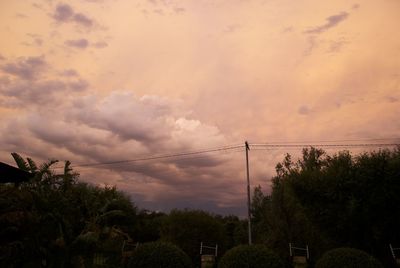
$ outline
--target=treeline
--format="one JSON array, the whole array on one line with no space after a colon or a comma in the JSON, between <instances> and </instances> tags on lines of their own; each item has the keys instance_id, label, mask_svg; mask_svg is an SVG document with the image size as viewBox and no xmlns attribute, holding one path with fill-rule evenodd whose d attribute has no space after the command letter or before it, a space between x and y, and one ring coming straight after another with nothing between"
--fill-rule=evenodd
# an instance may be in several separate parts
<instances>
[{"instance_id":1,"label":"treeline","mask_svg":"<svg viewBox=\"0 0 400 268\"><path fill-rule=\"evenodd\" d=\"M330 249L340 247L350 247L363 250L375 256L387 267L395 267L393 258L389 248L389 244L400 246L400 148L392 150L384 150L353 156L346 151L331 155L326 154L323 150L312 148L303 150L302 158L296 161L292 160L290 155L286 155L283 161L276 166L276 175L273 179L272 195L264 195L260 186L256 188L253 195L252 210L255 242L265 244L286 258L289 257L288 244L292 243L302 247L309 246L312 263L319 259L323 253Z\"/></svg>"},{"instance_id":2,"label":"treeline","mask_svg":"<svg viewBox=\"0 0 400 268\"><path fill-rule=\"evenodd\" d=\"M161 241L175 244L189 256L197 268L200 263L199 247L201 242L209 246L218 245L218 257L237 245L247 244L247 221L234 216L221 216L198 210L174 210L167 214L138 209L125 194L114 187L98 187L79 181L79 174L73 171L67 161L62 172L55 173L51 166L57 161L51 161L40 166L30 159L24 159L17 154L12 154L19 168L34 173L35 177L30 181L15 185L4 184L0 186L0 267L125 267L129 261L129 257L136 246L151 241ZM251 211L254 243L264 245L276 253L284 262L289 263L289 243L304 247L308 245L310 252L310 267L328 250L340 247L358 248L372 254L388 267L394 264L387 244L400 245L400 149L379 151L352 157L348 151L329 156L321 149L304 149L301 160L293 161L289 155L277 165L271 195L263 194L261 187L256 187L253 194Z\"/></svg>"},{"instance_id":3,"label":"treeline","mask_svg":"<svg viewBox=\"0 0 400 268\"><path fill-rule=\"evenodd\" d=\"M246 242L246 223L235 216L224 217L197 210L173 210L168 214L138 209L124 193L111 186L99 187L79 181L79 174L73 171L68 160L65 164L61 174L55 172L52 166L58 161L50 161L39 166L31 159L24 159L14 152L13 156L19 168L35 174L33 179L18 185L8 184L0 184L0 267L124 267L129 260L129 255L136 246L147 242L160 240L174 243L186 252L197 265L200 261L199 248L201 243L214 246L218 244L220 254L233 246Z\"/></svg>"}]
</instances>

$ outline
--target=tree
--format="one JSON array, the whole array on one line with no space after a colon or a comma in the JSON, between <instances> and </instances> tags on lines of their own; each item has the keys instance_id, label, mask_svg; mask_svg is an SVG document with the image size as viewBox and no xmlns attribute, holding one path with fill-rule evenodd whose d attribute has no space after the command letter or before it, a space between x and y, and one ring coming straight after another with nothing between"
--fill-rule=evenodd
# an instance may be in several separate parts
<instances>
[{"instance_id":1,"label":"tree","mask_svg":"<svg viewBox=\"0 0 400 268\"><path fill-rule=\"evenodd\" d=\"M323 252L331 248L345 246L359 248L385 261L388 241L400 241L398 229L400 225L400 216L396 212L400 210L400 149L384 150L353 156L346 150L333 155L328 155L322 150L313 148L303 150L302 158L294 163L288 154L276 168L276 175L273 179L273 186L270 206L265 206L263 213L254 214L255 219L262 217L268 227L264 232L268 234L264 242L278 249L281 255L287 253L287 242L293 242L303 244L308 244L315 258L321 256Z\"/></svg>"},{"instance_id":2,"label":"tree","mask_svg":"<svg viewBox=\"0 0 400 268\"><path fill-rule=\"evenodd\" d=\"M121 263L121 250L123 241L130 239L130 234L134 233L137 209L126 195L114 188L108 186L101 188L77 181L80 175L72 170L70 161L66 161L62 173L58 175L52 167L58 160L51 160L38 166L32 159L24 159L14 152L12 155L20 168L35 174L34 178L30 181L22 183L17 187L6 185L0 185L0 256L0 267L24 267L28 265L39 267L44 264L50 267L63 267L72 265L71 260L81 260L92 263L94 251L106 252L107 256L105 263L108 267L119 267Z\"/></svg>"},{"instance_id":3,"label":"tree","mask_svg":"<svg viewBox=\"0 0 400 268\"><path fill-rule=\"evenodd\" d=\"M201 241L206 245L219 245L219 249L224 250L224 244L225 240L223 226L221 222L211 215L203 211L197 210L187 210L181 211L173 209L163 223L161 231L161 240L173 243L179 247L189 255L195 264L199 264L200 259L199 250Z\"/></svg>"}]
</instances>

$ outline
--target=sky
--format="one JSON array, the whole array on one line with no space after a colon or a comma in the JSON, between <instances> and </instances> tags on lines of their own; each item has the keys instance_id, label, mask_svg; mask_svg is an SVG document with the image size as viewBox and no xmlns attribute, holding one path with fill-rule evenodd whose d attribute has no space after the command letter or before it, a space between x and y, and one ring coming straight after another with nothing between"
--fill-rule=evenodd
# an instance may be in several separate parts
<instances>
[{"instance_id":1,"label":"sky","mask_svg":"<svg viewBox=\"0 0 400 268\"><path fill-rule=\"evenodd\" d=\"M246 181L244 148L190 156L89 167L80 165L133 159L241 145L247 140L251 143L311 141L356 141L383 139L399 142L400 124L400 37L398 33L400 5L399 0L329 1L305 0L294 1L282 0L74 0L68 1L46 0L2 1L0 6L0 161L13 164L10 152L17 152L40 163L49 159L70 160L83 180L100 186L113 185L126 192L140 208L165 211L175 208L205 209L216 213L244 215L246 208ZM276 163L282 160L286 150L250 150L250 170L252 187L259 185L268 193Z\"/></svg>"}]
</instances>

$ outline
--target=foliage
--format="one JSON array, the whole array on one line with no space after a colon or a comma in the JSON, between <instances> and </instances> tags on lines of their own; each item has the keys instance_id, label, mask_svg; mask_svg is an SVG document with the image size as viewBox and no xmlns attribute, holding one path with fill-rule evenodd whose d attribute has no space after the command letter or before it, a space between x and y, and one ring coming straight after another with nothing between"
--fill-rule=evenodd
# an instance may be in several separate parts
<instances>
[{"instance_id":1,"label":"foliage","mask_svg":"<svg viewBox=\"0 0 400 268\"><path fill-rule=\"evenodd\" d=\"M261 268L283 268L284 264L278 256L270 250L264 246L260 245L242 245L233 248L226 252L221 259L219 263L219 268L240 268L244 267Z\"/></svg>"},{"instance_id":2,"label":"foliage","mask_svg":"<svg viewBox=\"0 0 400 268\"><path fill-rule=\"evenodd\" d=\"M129 231L135 223L136 209L128 198L114 187L97 187L84 183L78 182L79 174L72 171L69 160L65 162L63 173L57 174L52 166L59 161L53 160L38 166L31 158L26 160L17 154L12 154L18 165L36 174L32 180L21 184L17 187L10 185L0 185L0 267L24 267L28 265L39 267L44 263L51 267L73 266L72 261L77 259L91 264L94 252L105 252L108 257L106 263L110 268L120 266L121 258L121 248L123 241L129 239Z\"/></svg>"},{"instance_id":3,"label":"foliage","mask_svg":"<svg viewBox=\"0 0 400 268\"><path fill-rule=\"evenodd\" d=\"M400 241L400 234L397 230L400 223L400 215L394 212L400 210L400 149L376 151L355 156L346 151L331 155L327 155L323 150L312 148L303 150L302 158L296 162L288 154L276 168L276 175L273 179L272 197L262 196L261 201L256 202L257 206L253 205L254 236L259 238L270 247L276 248L278 253L283 257L288 257L288 242L304 245L309 244L312 259L318 259L326 250L344 245L362 249L382 260L387 257L387 241ZM259 222L263 225L264 229L258 228ZM260 200L259 194L254 195Z\"/></svg>"},{"instance_id":4,"label":"foliage","mask_svg":"<svg viewBox=\"0 0 400 268\"><path fill-rule=\"evenodd\" d=\"M134 236L138 242L142 243L147 242L156 241L160 239L160 232L162 224L166 216L164 213L158 212L153 212L146 210L140 210L137 216L137 222L134 234Z\"/></svg>"},{"instance_id":5,"label":"foliage","mask_svg":"<svg viewBox=\"0 0 400 268\"><path fill-rule=\"evenodd\" d=\"M172 210L163 223L161 231L161 239L164 241L170 242L178 246L189 255L194 263L199 263L200 259L199 250L201 241L206 245L210 245L215 246L217 243L222 250L225 238L224 235L223 224L214 217L206 212L197 210L183 210L185 211Z\"/></svg>"},{"instance_id":6,"label":"foliage","mask_svg":"<svg viewBox=\"0 0 400 268\"><path fill-rule=\"evenodd\" d=\"M216 217L218 221L219 221L223 224L225 247L220 248L218 251L222 255L226 250L231 248L237 245L244 244L248 242L247 220L241 220L236 216L231 215L223 217Z\"/></svg>"},{"instance_id":7,"label":"foliage","mask_svg":"<svg viewBox=\"0 0 400 268\"><path fill-rule=\"evenodd\" d=\"M337 248L327 252L320 258L316 264L316 268L335 268L339 267L346 268L384 268L376 259L369 255L365 252L357 249L351 248Z\"/></svg>"},{"instance_id":8,"label":"foliage","mask_svg":"<svg viewBox=\"0 0 400 268\"><path fill-rule=\"evenodd\" d=\"M191 261L187 254L180 249L176 246L172 244L163 242L150 242L139 246L134 252L129 261L128 267L143 268L157 268L161 267L166 268L187 268L192 267Z\"/></svg>"}]
</instances>

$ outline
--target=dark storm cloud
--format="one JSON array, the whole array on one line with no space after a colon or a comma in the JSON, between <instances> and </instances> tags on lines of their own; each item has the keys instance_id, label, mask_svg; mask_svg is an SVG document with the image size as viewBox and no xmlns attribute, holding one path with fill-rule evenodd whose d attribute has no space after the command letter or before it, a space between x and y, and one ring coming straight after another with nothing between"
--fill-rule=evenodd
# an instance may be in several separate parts
<instances>
[{"instance_id":1,"label":"dark storm cloud","mask_svg":"<svg viewBox=\"0 0 400 268\"><path fill-rule=\"evenodd\" d=\"M15 61L16 62L11 62L1 66L1 70L6 73L17 77L26 80L31 80L38 77L42 71L46 68L47 64L44 59L44 57L28 57L26 58L20 58Z\"/></svg>"},{"instance_id":2,"label":"dark storm cloud","mask_svg":"<svg viewBox=\"0 0 400 268\"><path fill-rule=\"evenodd\" d=\"M341 13L334 15L331 16L327 18L326 19L327 22L324 24L310 29L304 32L304 33L309 34L319 34L324 32L336 26L341 22L348 18L349 14L346 12L341 12Z\"/></svg>"},{"instance_id":3,"label":"dark storm cloud","mask_svg":"<svg viewBox=\"0 0 400 268\"><path fill-rule=\"evenodd\" d=\"M74 48L84 49L88 47L89 43L90 42L86 39L78 39L74 40L67 40L63 43L66 45L70 47L76 47Z\"/></svg>"}]
</instances>

